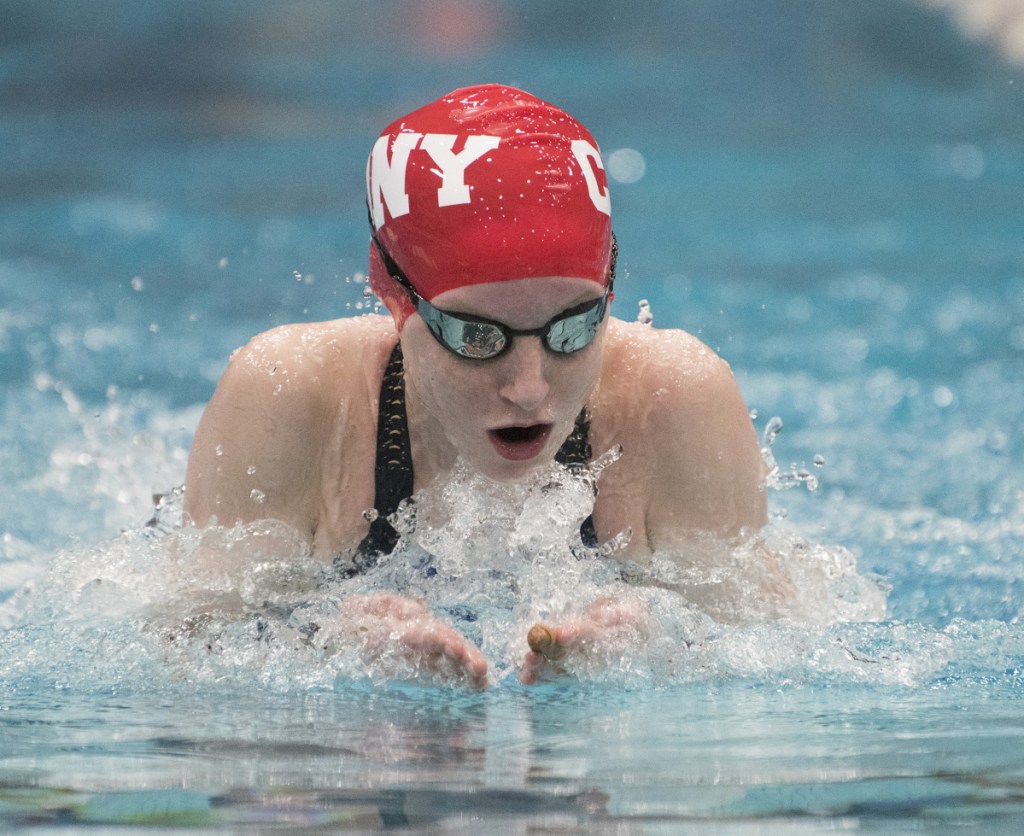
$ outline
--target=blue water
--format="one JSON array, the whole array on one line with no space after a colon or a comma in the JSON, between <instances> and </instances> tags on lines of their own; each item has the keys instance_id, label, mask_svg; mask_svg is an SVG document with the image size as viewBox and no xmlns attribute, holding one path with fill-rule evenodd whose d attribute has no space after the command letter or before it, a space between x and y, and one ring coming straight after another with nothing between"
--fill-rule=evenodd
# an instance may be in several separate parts
<instances>
[{"instance_id":1,"label":"blue water","mask_svg":"<svg viewBox=\"0 0 1024 836\"><path fill-rule=\"evenodd\" d=\"M302 3L161 1L76 3L0 0L0 801L0 829L150 825L218 829L332 827L434 831L709 832L940 831L963 827L1013 833L1024 812L1024 476L1024 72L992 40L972 41L943 13L898 0L651 2L638 9L611 2ZM174 643L139 626L182 605L174 553L173 512L151 528L152 496L181 483L192 431L231 350L276 323L362 314L366 235L362 196L365 153L388 120L456 86L483 80L509 81L566 107L589 126L604 150L644 164L613 175L614 222L622 250L615 314L632 320L646 298L657 326L690 329L730 361L762 432L776 415L784 425L772 448L782 476L807 470L821 485L772 491L770 539L804 586L805 618L754 617L721 625L677 609L663 644L604 673L525 689L504 674L486 694L369 683L345 664L254 639L252 619L238 615ZM306 566L284 537L280 553L301 587ZM879 585L888 592L880 621L862 617Z\"/></svg>"}]
</instances>

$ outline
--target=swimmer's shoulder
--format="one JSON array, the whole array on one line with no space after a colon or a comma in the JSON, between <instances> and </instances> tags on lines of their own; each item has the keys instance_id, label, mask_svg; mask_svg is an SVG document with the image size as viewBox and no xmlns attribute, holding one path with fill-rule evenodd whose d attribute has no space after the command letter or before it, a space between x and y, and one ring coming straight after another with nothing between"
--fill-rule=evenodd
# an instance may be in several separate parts
<instances>
[{"instance_id":1,"label":"swimmer's shoulder","mask_svg":"<svg viewBox=\"0 0 1024 836\"><path fill-rule=\"evenodd\" d=\"M282 325L256 335L244 346L234 352L218 388L236 389L244 387L259 397L271 395L300 400L335 403L361 397L377 388L388 355L397 338L391 317L367 315L323 322Z\"/></svg>"},{"instance_id":2,"label":"swimmer's shoulder","mask_svg":"<svg viewBox=\"0 0 1024 836\"><path fill-rule=\"evenodd\" d=\"M234 353L196 429L187 471L186 513L202 526L213 514L223 521L244 521L269 516L286 522L309 535L315 530L323 473L347 473L353 469L352 459L363 447L372 450L372 435L381 374L396 336L389 317L362 317L331 322L284 325L258 335ZM250 498L257 491L258 507Z\"/></svg>"},{"instance_id":3,"label":"swimmer's shoulder","mask_svg":"<svg viewBox=\"0 0 1024 836\"><path fill-rule=\"evenodd\" d=\"M640 471L647 489L644 519L649 543L656 544L674 532L702 531L730 537L745 529L755 531L765 522L763 464L750 416L730 366L701 340L681 330L653 328L643 324L618 322L610 329L600 387L602 403L595 405L595 427L598 414L612 415L600 444L606 448L615 442L623 445L630 464L626 476Z\"/></svg>"},{"instance_id":4,"label":"swimmer's shoulder","mask_svg":"<svg viewBox=\"0 0 1024 836\"><path fill-rule=\"evenodd\" d=\"M736 384L728 363L697 337L680 329L659 329L648 325L612 319L609 323L603 364L601 390L608 389L623 408L632 406L646 414L662 413L669 419L681 409L690 410L704 406L713 408L713 397L724 389L731 390Z\"/></svg>"}]
</instances>

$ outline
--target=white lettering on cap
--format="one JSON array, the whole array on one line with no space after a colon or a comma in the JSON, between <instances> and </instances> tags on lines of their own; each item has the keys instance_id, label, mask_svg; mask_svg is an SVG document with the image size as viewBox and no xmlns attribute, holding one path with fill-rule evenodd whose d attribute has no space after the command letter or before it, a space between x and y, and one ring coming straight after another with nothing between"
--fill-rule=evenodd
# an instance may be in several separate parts
<instances>
[{"instance_id":1,"label":"white lettering on cap","mask_svg":"<svg viewBox=\"0 0 1024 836\"><path fill-rule=\"evenodd\" d=\"M467 135L462 151L455 153L451 152L458 136L449 134L424 134L403 132L396 135L393 140L387 135L378 138L368 159L366 174L368 196L375 229L380 229L385 223L385 205L394 219L410 212L409 197L406 188L406 177L410 153L418 147L427 152L438 167L433 171L442 179L438 191L438 207L471 203L471 191L465 180L466 169L474 162L500 145L500 138L487 135ZM610 216L610 196L607 188L602 188L597 181L595 167L604 170L604 165L597 149L588 140L578 139L571 142L571 150L579 163L591 199L596 209Z\"/></svg>"},{"instance_id":2,"label":"white lettering on cap","mask_svg":"<svg viewBox=\"0 0 1024 836\"><path fill-rule=\"evenodd\" d=\"M457 137L449 134L426 134L419 147L428 152L438 166L438 173L442 179L442 184L438 191L438 207L470 203L471 197L470 189L465 182L465 171L468 166L486 153L497 148L501 138L487 135L471 135L466 138L464 149L457 154L451 152Z\"/></svg>"},{"instance_id":3,"label":"white lettering on cap","mask_svg":"<svg viewBox=\"0 0 1024 836\"><path fill-rule=\"evenodd\" d=\"M385 222L384 207L385 202L393 218L409 213L409 201L406 189L406 172L409 156L423 135L417 133L399 133L394 139L390 161L388 157L388 145L391 138L387 135L379 137L374 146L367 163L367 188L375 229L379 229Z\"/></svg>"},{"instance_id":4,"label":"white lettering on cap","mask_svg":"<svg viewBox=\"0 0 1024 836\"><path fill-rule=\"evenodd\" d=\"M602 190L597 181L594 165L603 171L604 165L599 152L588 140L582 139L572 140L571 150L579 163L588 188L589 195L596 209L607 215L611 215L610 194L607 187Z\"/></svg>"}]
</instances>

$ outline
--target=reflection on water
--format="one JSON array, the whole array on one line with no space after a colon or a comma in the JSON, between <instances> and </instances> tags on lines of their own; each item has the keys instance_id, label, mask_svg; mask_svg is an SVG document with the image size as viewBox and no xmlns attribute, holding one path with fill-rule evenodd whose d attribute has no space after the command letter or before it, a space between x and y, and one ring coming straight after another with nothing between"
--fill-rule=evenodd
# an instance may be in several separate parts
<instances>
[{"instance_id":1,"label":"reflection on water","mask_svg":"<svg viewBox=\"0 0 1024 836\"><path fill-rule=\"evenodd\" d=\"M240 826L244 825L466 827L468 822L572 828L649 823L740 822L752 816L778 823L848 815L853 821L908 822L924 814L932 821L954 824L967 814L1011 818L1020 811L1020 795L1012 744L1023 732L1015 701L994 701L982 722L969 715L954 729L935 712L970 696L962 691L907 691L899 702L868 688L850 705L847 693L699 685L663 690L570 690L554 687L480 695L353 687L298 697L230 691L230 706L222 693L184 688L161 699L55 694L45 707L7 700L1 717L5 743L1 822ZM984 779L970 778L980 761L987 765ZM1010 743L994 758L990 742Z\"/></svg>"}]
</instances>

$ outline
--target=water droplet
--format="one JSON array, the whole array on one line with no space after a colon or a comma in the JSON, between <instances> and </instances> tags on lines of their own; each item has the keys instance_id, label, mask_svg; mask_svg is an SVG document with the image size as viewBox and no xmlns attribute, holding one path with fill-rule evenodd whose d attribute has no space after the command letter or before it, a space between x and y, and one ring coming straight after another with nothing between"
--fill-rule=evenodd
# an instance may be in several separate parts
<instances>
[{"instance_id":1,"label":"water droplet","mask_svg":"<svg viewBox=\"0 0 1024 836\"><path fill-rule=\"evenodd\" d=\"M301 272L297 270L295 270L294 272L293 270L293 275L296 281L300 281L301 282L303 278Z\"/></svg>"},{"instance_id":2,"label":"water droplet","mask_svg":"<svg viewBox=\"0 0 1024 836\"><path fill-rule=\"evenodd\" d=\"M247 468L247 474L251 476L255 474L256 472L256 467L253 465L249 465Z\"/></svg>"},{"instance_id":3,"label":"water droplet","mask_svg":"<svg viewBox=\"0 0 1024 836\"><path fill-rule=\"evenodd\" d=\"M266 497L265 493L259 490L254 488L250 493L250 499L255 502L261 504L265 501Z\"/></svg>"},{"instance_id":4,"label":"water droplet","mask_svg":"<svg viewBox=\"0 0 1024 836\"><path fill-rule=\"evenodd\" d=\"M821 454L816 454L813 459L813 463L815 467L822 468L825 464L825 457Z\"/></svg>"},{"instance_id":5,"label":"water droplet","mask_svg":"<svg viewBox=\"0 0 1024 836\"><path fill-rule=\"evenodd\" d=\"M134 276L131 281L131 285L132 289L138 292L143 290L144 286L143 279L139 276Z\"/></svg>"},{"instance_id":6,"label":"water droplet","mask_svg":"<svg viewBox=\"0 0 1024 836\"><path fill-rule=\"evenodd\" d=\"M364 511L362 515L367 521L372 523L374 521L379 518L379 512L374 508L369 508Z\"/></svg>"},{"instance_id":7,"label":"water droplet","mask_svg":"<svg viewBox=\"0 0 1024 836\"><path fill-rule=\"evenodd\" d=\"M774 416L768 421L763 434L763 442L762 446L769 449L774 443L783 427L783 420L778 416Z\"/></svg>"},{"instance_id":8,"label":"water droplet","mask_svg":"<svg viewBox=\"0 0 1024 836\"><path fill-rule=\"evenodd\" d=\"M229 264L229 259L226 257L222 257L217 264L220 269L225 269Z\"/></svg>"},{"instance_id":9,"label":"water droplet","mask_svg":"<svg viewBox=\"0 0 1024 836\"><path fill-rule=\"evenodd\" d=\"M216 445L215 450L215 455L219 457L223 455L223 450L221 445Z\"/></svg>"},{"instance_id":10,"label":"water droplet","mask_svg":"<svg viewBox=\"0 0 1024 836\"><path fill-rule=\"evenodd\" d=\"M648 299L641 299L638 304L639 310L636 321L640 324L645 325L651 325L653 321L653 316Z\"/></svg>"}]
</instances>

